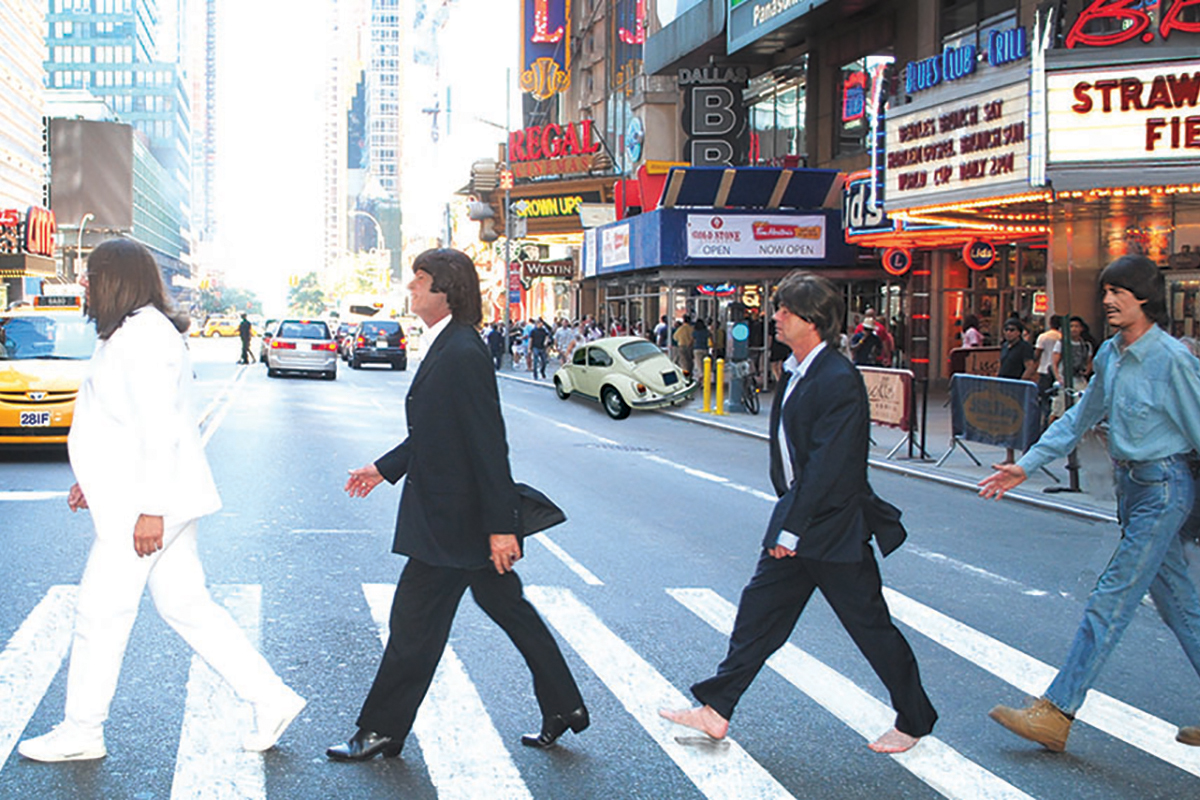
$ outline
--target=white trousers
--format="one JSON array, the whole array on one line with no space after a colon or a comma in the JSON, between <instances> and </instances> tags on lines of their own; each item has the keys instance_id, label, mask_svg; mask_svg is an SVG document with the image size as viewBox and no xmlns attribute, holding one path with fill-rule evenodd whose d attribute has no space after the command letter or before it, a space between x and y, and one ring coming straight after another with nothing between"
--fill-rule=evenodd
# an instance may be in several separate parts
<instances>
[{"instance_id":1,"label":"white trousers","mask_svg":"<svg viewBox=\"0 0 1200 800\"><path fill-rule=\"evenodd\" d=\"M80 584L68 676L65 722L87 730L97 730L106 721L129 637L144 589L148 586L159 615L245 700L252 703L272 700L284 690L283 683L227 611L210 597L197 550L195 520L165 528L163 549L149 557L139 557L133 547L132 526L120 536L98 531Z\"/></svg>"}]
</instances>

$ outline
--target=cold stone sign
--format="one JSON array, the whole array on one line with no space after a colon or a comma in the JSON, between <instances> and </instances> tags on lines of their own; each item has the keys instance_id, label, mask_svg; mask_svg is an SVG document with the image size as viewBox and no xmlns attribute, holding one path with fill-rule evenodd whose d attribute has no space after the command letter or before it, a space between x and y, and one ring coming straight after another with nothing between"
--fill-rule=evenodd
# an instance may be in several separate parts
<instances>
[{"instance_id":1,"label":"cold stone sign","mask_svg":"<svg viewBox=\"0 0 1200 800\"><path fill-rule=\"evenodd\" d=\"M708 67L678 70L678 82L683 98L681 124L687 138L682 159L695 166L737 166L746 164L749 150L749 132L748 117L743 101L743 92L747 85L749 75L747 68Z\"/></svg>"},{"instance_id":2,"label":"cold stone sign","mask_svg":"<svg viewBox=\"0 0 1200 800\"><path fill-rule=\"evenodd\" d=\"M1022 82L915 112L891 115L886 121L887 165L885 194L889 211L926 205L943 200L950 193L970 192L976 196L986 196L987 191L1029 182L1028 100L1029 84Z\"/></svg>"}]
</instances>

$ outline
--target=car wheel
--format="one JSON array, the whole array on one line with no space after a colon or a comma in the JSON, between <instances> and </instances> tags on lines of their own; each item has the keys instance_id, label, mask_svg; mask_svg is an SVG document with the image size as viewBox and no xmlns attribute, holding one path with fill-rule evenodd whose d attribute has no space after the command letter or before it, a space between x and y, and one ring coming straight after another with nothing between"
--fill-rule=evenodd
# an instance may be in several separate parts
<instances>
[{"instance_id":1,"label":"car wheel","mask_svg":"<svg viewBox=\"0 0 1200 800\"><path fill-rule=\"evenodd\" d=\"M569 399L571 393L565 389L560 378L556 377L554 379L554 386L556 394L560 399L565 400Z\"/></svg>"},{"instance_id":2,"label":"car wheel","mask_svg":"<svg viewBox=\"0 0 1200 800\"><path fill-rule=\"evenodd\" d=\"M356 354L350 357L349 362L351 368L357 370L361 368L361 362Z\"/></svg>"},{"instance_id":3,"label":"car wheel","mask_svg":"<svg viewBox=\"0 0 1200 800\"><path fill-rule=\"evenodd\" d=\"M336 370L332 370L325 373L325 378L328 380L336 380L337 375Z\"/></svg>"},{"instance_id":4,"label":"car wheel","mask_svg":"<svg viewBox=\"0 0 1200 800\"><path fill-rule=\"evenodd\" d=\"M610 386L606 386L602 391L601 396L602 404L606 412L612 419L619 420L627 418L631 410L629 405L625 402L616 389Z\"/></svg>"},{"instance_id":5,"label":"car wheel","mask_svg":"<svg viewBox=\"0 0 1200 800\"><path fill-rule=\"evenodd\" d=\"M279 373L276 369L269 367L267 369L267 376L273 378L278 377Z\"/></svg>"}]
</instances>

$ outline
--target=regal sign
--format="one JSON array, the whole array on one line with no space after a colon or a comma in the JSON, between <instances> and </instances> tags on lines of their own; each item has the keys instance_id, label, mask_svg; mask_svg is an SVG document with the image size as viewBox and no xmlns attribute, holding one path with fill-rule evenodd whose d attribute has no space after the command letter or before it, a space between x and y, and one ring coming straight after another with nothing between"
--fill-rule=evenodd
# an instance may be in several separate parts
<instances>
[{"instance_id":1,"label":"regal sign","mask_svg":"<svg viewBox=\"0 0 1200 800\"><path fill-rule=\"evenodd\" d=\"M523 15L520 86L523 91L542 101L549 99L570 87L571 49L570 0L523 0Z\"/></svg>"},{"instance_id":2,"label":"regal sign","mask_svg":"<svg viewBox=\"0 0 1200 800\"><path fill-rule=\"evenodd\" d=\"M589 172L592 168L592 156L601 149L601 143L594 137L593 120L587 119L582 121L531 127L509 133L508 156L512 173L517 178L523 178Z\"/></svg>"}]
</instances>

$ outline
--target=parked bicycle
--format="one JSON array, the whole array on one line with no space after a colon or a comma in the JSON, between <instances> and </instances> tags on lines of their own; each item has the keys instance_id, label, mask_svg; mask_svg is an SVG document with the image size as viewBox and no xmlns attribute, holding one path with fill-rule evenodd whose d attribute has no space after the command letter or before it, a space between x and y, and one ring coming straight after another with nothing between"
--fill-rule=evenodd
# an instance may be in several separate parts
<instances>
[{"instance_id":1,"label":"parked bicycle","mask_svg":"<svg viewBox=\"0 0 1200 800\"><path fill-rule=\"evenodd\" d=\"M729 374L731 379L741 378L741 391L739 400L748 414L757 415L760 409L760 386L756 360L751 359L744 361L734 361L729 364Z\"/></svg>"}]
</instances>

